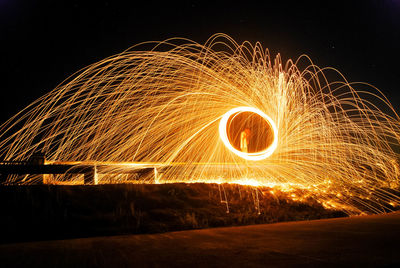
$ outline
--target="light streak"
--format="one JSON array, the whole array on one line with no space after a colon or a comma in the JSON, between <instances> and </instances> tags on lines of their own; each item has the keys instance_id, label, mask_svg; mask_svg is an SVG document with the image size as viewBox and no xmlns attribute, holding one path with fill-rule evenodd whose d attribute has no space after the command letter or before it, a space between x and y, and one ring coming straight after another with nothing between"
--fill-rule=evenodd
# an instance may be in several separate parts
<instances>
[{"instance_id":1,"label":"light streak","mask_svg":"<svg viewBox=\"0 0 400 268\"><path fill-rule=\"evenodd\" d=\"M166 168L157 171L158 182L247 182L252 185L299 185L306 188L329 206L351 207L356 210L386 211L390 204L398 204L399 164L400 119L390 103L378 89L363 83L349 83L340 72L331 68L319 68L306 56L301 56L298 60L283 62L279 54L274 58L257 42L254 46L248 42L239 44L225 34L213 35L204 45L185 39L172 39L161 42L139 44L121 53L88 66L70 77L50 92L37 100L0 126L0 157L5 160L25 160L38 151L45 152L49 162L106 163L126 163L126 168L152 166L154 162ZM263 117L273 127L274 143L260 152L243 153L228 142L226 130L220 128L229 120L227 114L245 109ZM99 175L99 183L132 181L128 175ZM64 183L62 174L53 177L53 183ZM14 183L18 179L12 175L5 183ZM81 178L71 178L70 183L82 183ZM148 178L133 178L145 183Z\"/></svg>"},{"instance_id":2,"label":"light streak","mask_svg":"<svg viewBox=\"0 0 400 268\"><path fill-rule=\"evenodd\" d=\"M221 139L225 145L228 149L244 159L257 161L262 160L268 157L273 153L276 148L278 144L278 132L277 128L275 124L270 117L261 111L253 107L237 107L232 109L222 116L219 126L219 132ZM259 115L266 120L271 127L273 131L273 140L272 144L265 149L261 151L252 153L242 152L232 146L232 145L228 138L227 129L227 125L229 118L233 115L237 113L241 113L242 112L251 112Z\"/></svg>"}]
</instances>

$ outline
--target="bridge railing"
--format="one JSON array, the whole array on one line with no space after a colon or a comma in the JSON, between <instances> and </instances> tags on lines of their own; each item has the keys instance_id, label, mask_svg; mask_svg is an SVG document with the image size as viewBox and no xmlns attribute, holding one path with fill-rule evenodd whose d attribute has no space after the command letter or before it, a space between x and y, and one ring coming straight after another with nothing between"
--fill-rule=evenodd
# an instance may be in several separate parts
<instances>
[{"instance_id":1,"label":"bridge railing","mask_svg":"<svg viewBox=\"0 0 400 268\"><path fill-rule=\"evenodd\" d=\"M0 165L33 165L34 163L30 161L0 161Z\"/></svg>"},{"instance_id":2,"label":"bridge railing","mask_svg":"<svg viewBox=\"0 0 400 268\"><path fill-rule=\"evenodd\" d=\"M84 174L84 184L98 184L98 174L139 174L139 176L147 176L149 173L154 174L154 180L156 181L158 177L157 166L145 166L128 168L124 165L120 166L116 165L100 164L102 165L92 164L44 164L33 161L0 161L0 184L6 182L9 175L24 175L28 174L33 175L43 175L50 174L57 175L62 174L66 175L77 174ZM43 183L46 183L46 176L42 176Z\"/></svg>"}]
</instances>

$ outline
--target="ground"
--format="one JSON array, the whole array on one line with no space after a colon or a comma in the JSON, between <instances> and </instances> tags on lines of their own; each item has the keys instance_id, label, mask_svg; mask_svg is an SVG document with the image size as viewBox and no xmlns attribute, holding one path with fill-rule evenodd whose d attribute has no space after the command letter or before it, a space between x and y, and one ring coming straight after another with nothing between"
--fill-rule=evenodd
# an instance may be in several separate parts
<instances>
[{"instance_id":1,"label":"ground","mask_svg":"<svg viewBox=\"0 0 400 268\"><path fill-rule=\"evenodd\" d=\"M30 185L0 186L0 243L8 243L47 240L92 237L112 235L156 233L182 230L269 223L287 221L306 220L346 216L342 211L327 209L313 199L293 200L291 194L274 189L273 194L271 188L223 184L187 183L176 183L174 184L127 184L89 185Z\"/></svg>"},{"instance_id":2,"label":"ground","mask_svg":"<svg viewBox=\"0 0 400 268\"><path fill-rule=\"evenodd\" d=\"M399 245L400 233L400 213L396 212L382 215L378 215L281 223L207 229L150 234L117 236L64 240L20 243L0 245L0 262L5 267L300 267L359 267L363 266L384 267L399 267L400 263Z\"/></svg>"}]
</instances>

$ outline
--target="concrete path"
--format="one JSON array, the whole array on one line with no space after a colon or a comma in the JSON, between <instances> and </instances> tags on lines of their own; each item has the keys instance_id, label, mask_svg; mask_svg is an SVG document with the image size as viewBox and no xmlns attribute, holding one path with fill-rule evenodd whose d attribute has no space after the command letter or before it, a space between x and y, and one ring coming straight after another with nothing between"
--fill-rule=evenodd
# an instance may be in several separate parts
<instances>
[{"instance_id":1,"label":"concrete path","mask_svg":"<svg viewBox=\"0 0 400 268\"><path fill-rule=\"evenodd\" d=\"M384 215L366 216L300 222L295 222L239 227L219 228L148 235L134 235L23 243L0 245L0 267L139 267L297 267L301 266L314 267L393 267L400 267L400 213L392 213Z\"/></svg>"}]
</instances>

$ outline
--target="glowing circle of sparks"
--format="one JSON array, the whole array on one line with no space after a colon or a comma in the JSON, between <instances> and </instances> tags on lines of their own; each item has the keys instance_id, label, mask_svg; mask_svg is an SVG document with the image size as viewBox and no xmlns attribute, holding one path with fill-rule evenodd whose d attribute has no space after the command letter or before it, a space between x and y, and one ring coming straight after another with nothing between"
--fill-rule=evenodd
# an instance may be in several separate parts
<instances>
[{"instance_id":1,"label":"glowing circle of sparks","mask_svg":"<svg viewBox=\"0 0 400 268\"><path fill-rule=\"evenodd\" d=\"M226 147L231 151L237 155L247 160L259 161L267 158L274 152L277 147L278 143L278 131L276 126L274 122L270 117L260 110L256 108L250 107L237 107L230 110L222 116L219 126L219 131L220 137ZM227 124L231 116L237 113L242 113L244 112L251 112L256 114L260 116L268 122L272 129L273 133L273 140L271 144L265 149L261 151L249 153L240 151L233 146L229 140L227 130Z\"/></svg>"}]
</instances>

